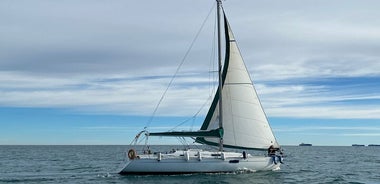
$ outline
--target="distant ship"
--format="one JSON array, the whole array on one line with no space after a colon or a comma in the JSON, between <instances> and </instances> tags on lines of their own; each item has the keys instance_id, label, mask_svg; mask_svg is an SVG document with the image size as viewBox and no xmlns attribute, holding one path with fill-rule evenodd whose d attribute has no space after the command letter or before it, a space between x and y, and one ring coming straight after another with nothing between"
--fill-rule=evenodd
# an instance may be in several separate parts
<instances>
[{"instance_id":1,"label":"distant ship","mask_svg":"<svg viewBox=\"0 0 380 184\"><path fill-rule=\"evenodd\" d=\"M370 144L367 146L379 146L380 148L380 145L378 144Z\"/></svg>"},{"instance_id":2,"label":"distant ship","mask_svg":"<svg viewBox=\"0 0 380 184\"><path fill-rule=\"evenodd\" d=\"M299 144L299 146L312 146L312 144L306 143L303 143Z\"/></svg>"},{"instance_id":3,"label":"distant ship","mask_svg":"<svg viewBox=\"0 0 380 184\"><path fill-rule=\"evenodd\" d=\"M352 144L352 146L357 147L362 147L366 145L361 144Z\"/></svg>"}]
</instances>

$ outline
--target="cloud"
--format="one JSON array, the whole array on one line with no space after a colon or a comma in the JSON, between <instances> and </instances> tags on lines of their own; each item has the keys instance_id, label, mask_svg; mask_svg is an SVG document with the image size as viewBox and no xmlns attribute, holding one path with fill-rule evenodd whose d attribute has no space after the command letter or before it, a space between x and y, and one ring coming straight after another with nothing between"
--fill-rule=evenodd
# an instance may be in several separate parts
<instances>
[{"instance_id":1,"label":"cloud","mask_svg":"<svg viewBox=\"0 0 380 184\"><path fill-rule=\"evenodd\" d=\"M380 119L380 117L378 114L380 111L378 106L370 107L363 105L364 106L348 107L333 107L329 106L321 107L302 107L292 108L292 107L284 109L282 108L277 108L269 109L269 114L274 114L274 117L283 117L306 118L319 118L342 119Z\"/></svg>"},{"instance_id":2,"label":"cloud","mask_svg":"<svg viewBox=\"0 0 380 184\"><path fill-rule=\"evenodd\" d=\"M50 107L71 108L78 111L98 113L109 113L137 115L151 115L156 104L168 82L169 78L165 76L145 77L127 76L119 76L114 78L94 79L80 78L70 79L52 78L7 74L3 73L0 87L3 89L0 96L0 103L6 106L37 107ZM373 101L380 100L380 94L368 94L364 91L347 91L331 90L329 86L287 85L278 85L274 87L258 84L257 88L265 109L270 117L326 118L348 118L379 119L380 110L379 103L371 104L365 103L357 105L356 101L369 100ZM210 90L207 78L201 77L197 74L192 74L177 79L162 103L157 115L168 116L191 116L200 109L206 101L209 106L214 91ZM208 105L201 110L201 115L205 115ZM178 108L178 102L182 102L181 108ZM193 81L203 81L203 86L198 82Z\"/></svg>"},{"instance_id":3,"label":"cloud","mask_svg":"<svg viewBox=\"0 0 380 184\"><path fill-rule=\"evenodd\" d=\"M275 129L276 132L296 132L315 131L353 131L351 130L360 131L379 131L380 129L380 127L370 126L301 126L297 127L293 127L281 128Z\"/></svg>"},{"instance_id":4,"label":"cloud","mask_svg":"<svg viewBox=\"0 0 380 184\"><path fill-rule=\"evenodd\" d=\"M342 136L353 137L380 137L380 133L354 133L350 134L342 134Z\"/></svg>"},{"instance_id":5,"label":"cloud","mask_svg":"<svg viewBox=\"0 0 380 184\"><path fill-rule=\"evenodd\" d=\"M152 66L155 66L154 70L159 71L161 66L167 69L173 67L185 52L191 40L212 3L208 3L207 7L198 7L198 10L206 10L204 14L194 15L194 13L187 15L184 20L190 22L189 27L178 26L185 24L173 19L167 19L168 14L174 11L171 6L165 6L157 2L146 3L138 1L93 2L85 1L78 3L74 1L58 2L51 2L42 0L34 3L26 2L2 2L1 11L3 15L0 19L1 25L0 66L2 70L17 71L42 75L55 76L59 75L70 76L81 74L89 75L100 74L131 73L152 73ZM181 2L172 1L176 6ZM191 10L187 9L181 12L188 12ZM176 17L182 17L182 13ZM194 6L192 2L189 7Z\"/></svg>"},{"instance_id":6,"label":"cloud","mask_svg":"<svg viewBox=\"0 0 380 184\"><path fill-rule=\"evenodd\" d=\"M149 3L131 0L110 2L74 1L54 2L50 1L24 2L4 1L0 3L0 78L0 106L13 107L37 107L68 108L82 112L139 115L150 115L201 24L214 2L194 1L170 1L167 6L155 1ZM255 1L223 2L226 11L248 68L251 72L264 107L270 117L325 118L380 118L379 91L380 61L380 28L378 22L379 12L376 8L377 1L360 2L352 1L330 1L306 2L294 0L285 2L267 2ZM209 88L210 84L215 84L214 77L207 72L216 68L209 61L211 56L214 22L209 20L209 25L200 36L174 84L165 98L157 115L168 116L190 116L197 112L207 100L210 103L215 88ZM207 113L207 108L203 108L200 115Z\"/></svg>"},{"instance_id":7,"label":"cloud","mask_svg":"<svg viewBox=\"0 0 380 184\"><path fill-rule=\"evenodd\" d=\"M9 73L0 73L1 79L0 103L4 106L17 107L43 107L70 108L84 112L139 115L150 115L164 90L168 82L167 76L142 77L130 76L120 76L113 78L96 79L88 78L63 79L61 78L50 78ZM179 86L174 85L162 105L161 115L187 115L191 112L196 112L209 98L212 92L208 87L207 80L198 77L195 75L192 77L177 78ZM193 81L204 81L205 85L192 85ZM184 107L173 111L180 100Z\"/></svg>"}]
</instances>

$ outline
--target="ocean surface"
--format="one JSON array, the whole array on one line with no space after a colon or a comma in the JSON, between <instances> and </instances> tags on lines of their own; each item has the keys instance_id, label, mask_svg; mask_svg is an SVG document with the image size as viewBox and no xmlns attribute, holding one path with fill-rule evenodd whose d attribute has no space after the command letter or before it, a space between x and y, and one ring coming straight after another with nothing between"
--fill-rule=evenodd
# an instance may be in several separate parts
<instances>
[{"instance_id":1,"label":"ocean surface","mask_svg":"<svg viewBox=\"0 0 380 184\"><path fill-rule=\"evenodd\" d=\"M155 183L177 183L181 184L208 183L232 183L236 184L251 183L332 183L380 183L380 147L329 147L315 146L309 147L287 146L283 147L286 155L285 162L278 171L271 171L247 173L215 174L198 174L163 176L124 176L116 174L119 166L123 159L125 151L129 149L129 146L0 146L0 183ZM172 146L151 146L151 149L160 151L171 150Z\"/></svg>"}]
</instances>

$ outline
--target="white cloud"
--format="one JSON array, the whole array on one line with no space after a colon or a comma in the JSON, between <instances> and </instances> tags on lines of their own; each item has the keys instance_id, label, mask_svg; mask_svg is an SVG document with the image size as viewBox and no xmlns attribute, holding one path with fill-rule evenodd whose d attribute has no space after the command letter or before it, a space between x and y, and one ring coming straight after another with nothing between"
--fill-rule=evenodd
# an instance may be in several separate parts
<instances>
[{"instance_id":1,"label":"white cloud","mask_svg":"<svg viewBox=\"0 0 380 184\"><path fill-rule=\"evenodd\" d=\"M150 115L191 41L213 2L195 1L171 1L166 6L159 2L124 1L98 2L85 1L80 3L75 1L34 3L5 1L1 2L0 9L0 38L4 44L0 44L0 105L14 107L39 107L68 108L84 112L144 115ZM375 103L370 104L336 103L350 101L369 100L378 101L380 97L379 90L368 91L360 83L339 90L326 83L313 84L308 82L326 78L379 77L380 73L380 28L378 22L379 12L376 7L377 1L358 2L354 1L318 1L312 6L307 2L294 0L285 2L268 2L254 1L224 2L224 6L248 67L253 74L253 78L265 109L270 117L335 118L380 118L380 105ZM213 91L208 88L208 68L211 48L205 34L195 46L194 54L190 55L182 70L184 76L177 79L165 98L157 115L184 116L192 116L208 100ZM204 29L212 33L213 24L211 20L211 26ZM373 89L380 85L371 83ZM177 7L189 7L181 10ZM202 116L208 109L203 109Z\"/></svg>"},{"instance_id":2,"label":"white cloud","mask_svg":"<svg viewBox=\"0 0 380 184\"><path fill-rule=\"evenodd\" d=\"M354 133L350 134L342 134L342 136L353 137L380 137L380 133Z\"/></svg>"},{"instance_id":3,"label":"white cloud","mask_svg":"<svg viewBox=\"0 0 380 184\"><path fill-rule=\"evenodd\" d=\"M278 108L270 109L269 110L268 114L274 114L275 117L285 117L308 118L320 118L343 119L380 119L380 106L375 106L371 108L366 106L350 107L334 107L326 106L324 107L296 107L298 108L287 107L286 109L282 108Z\"/></svg>"},{"instance_id":4,"label":"white cloud","mask_svg":"<svg viewBox=\"0 0 380 184\"><path fill-rule=\"evenodd\" d=\"M85 112L130 114L139 115L150 115L167 85L169 79L165 77L163 78L159 76L147 79L135 77L123 77L113 78L97 79L79 78L69 79L38 77L26 75L15 75L11 73L2 73L2 82L0 86L3 90L0 93L0 103L6 106L17 107L47 107L70 108ZM209 90L208 85L200 86L188 86L194 81L208 81L206 79L195 76L187 78L178 78L176 81L184 86L172 86L173 90L169 91L165 101L161 104L160 115L189 115L189 113L195 113L210 96L212 92ZM178 109L178 104L181 104L182 108Z\"/></svg>"},{"instance_id":5,"label":"white cloud","mask_svg":"<svg viewBox=\"0 0 380 184\"><path fill-rule=\"evenodd\" d=\"M360 131L379 131L380 129L380 127L372 126L303 126L291 127L287 126L289 127L281 127L274 129L277 132L293 132L291 133L300 132L305 133L305 131L334 131L335 133L338 131L353 131L351 130Z\"/></svg>"},{"instance_id":6,"label":"white cloud","mask_svg":"<svg viewBox=\"0 0 380 184\"><path fill-rule=\"evenodd\" d=\"M160 78L140 79L124 77L117 80L109 79L98 80L84 79L54 79L44 78L39 81L39 77L3 74L3 78L8 79L12 78L10 84L2 83L3 90L0 93L0 101L3 105L10 106L33 107L54 107L71 108L82 112L127 114L144 115L151 115L152 112L168 82L169 78ZM265 109L270 117L326 118L349 118L380 119L380 105L376 104L353 104L337 105L331 104L337 101L360 100L380 100L380 95L376 94L351 94L353 95L340 94L322 86L288 85L273 87L266 85L258 84L257 87ZM161 105L157 115L182 116L192 116L207 100L210 105L212 92L207 85L200 86L198 85L188 85L193 81L199 81L197 76L191 76L183 78L179 78L176 85L171 88ZM205 115L207 111L207 106L202 111L201 115ZM208 79L201 78L204 82Z\"/></svg>"}]
</instances>

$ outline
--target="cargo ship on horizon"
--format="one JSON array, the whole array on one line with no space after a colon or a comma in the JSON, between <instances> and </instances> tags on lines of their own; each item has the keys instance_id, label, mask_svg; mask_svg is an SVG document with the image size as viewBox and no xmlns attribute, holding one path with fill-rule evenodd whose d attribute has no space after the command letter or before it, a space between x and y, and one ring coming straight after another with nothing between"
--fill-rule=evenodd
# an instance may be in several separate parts
<instances>
[{"instance_id":1,"label":"cargo ship on horizon","mask_svg":"<svg viewBox=\"0 0 380 184\"><path fill-rule=\"evenodd\" d=\"M299 144L299 146L312 146L312 144L308 143L303 143Z\"/></svg>"}]
</instances>

